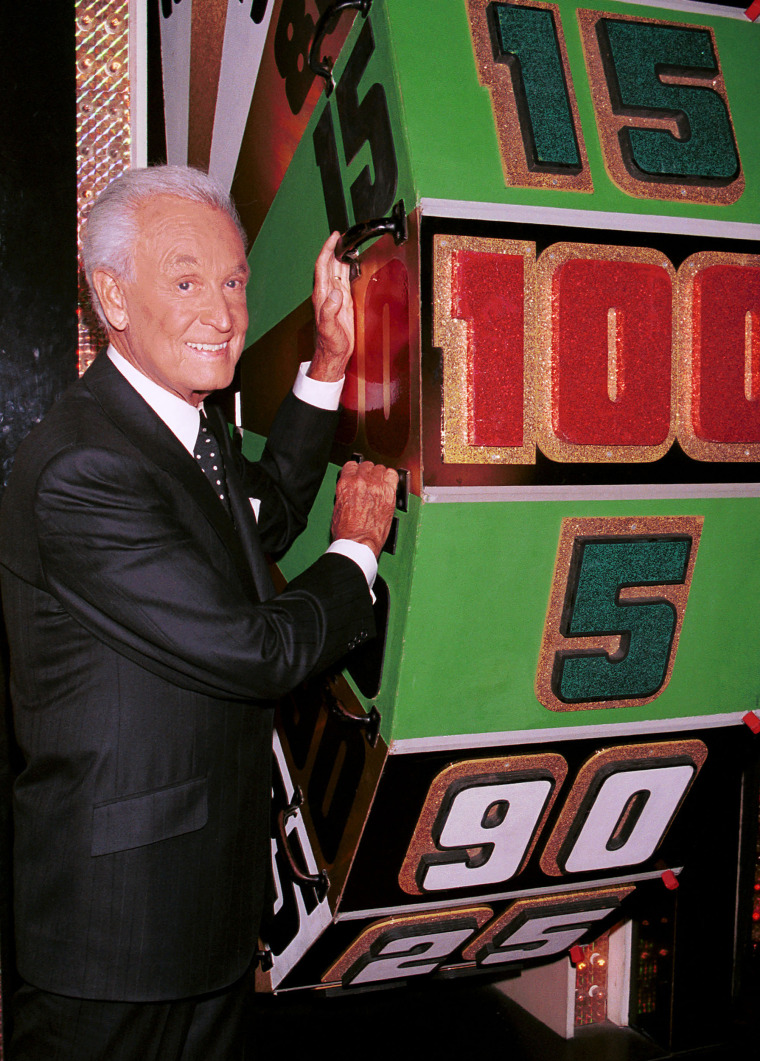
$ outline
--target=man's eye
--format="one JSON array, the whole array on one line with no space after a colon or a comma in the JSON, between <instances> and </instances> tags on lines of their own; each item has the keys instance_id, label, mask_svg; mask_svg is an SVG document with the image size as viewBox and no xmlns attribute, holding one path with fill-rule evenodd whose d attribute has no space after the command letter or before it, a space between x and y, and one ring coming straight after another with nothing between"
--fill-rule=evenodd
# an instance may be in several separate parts
<instances>
[{"instance_id":1,"label":"man's eye","mask_svg":"<svg viewBox=\"0 0 760 1061\"><path fill-rule=\"evenodd\" d=\"M191 288L191 282L186 280L184 281L179 281L178 286L179 290L184 291L189 291Z\"/></svg>"}]
</instances>

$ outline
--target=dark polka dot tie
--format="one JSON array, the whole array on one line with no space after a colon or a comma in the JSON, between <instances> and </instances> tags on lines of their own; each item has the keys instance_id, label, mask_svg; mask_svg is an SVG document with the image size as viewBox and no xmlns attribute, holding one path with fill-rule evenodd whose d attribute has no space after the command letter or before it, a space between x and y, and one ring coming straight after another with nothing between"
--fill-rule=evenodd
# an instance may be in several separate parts
<instances>
[{"instance_id":1,"label":"dark polka dot tie","mask_svg":"<svg viewBox=\"0 0 760 1061\"><path fill-rule=\"evenodd\" d=\"M195 458L229 514L231 511L228 496L226 479L222 457L218 442L209 425L207 417L201 411L200 418L200 426L194 449Z\"/></svg>"}]
</instances>

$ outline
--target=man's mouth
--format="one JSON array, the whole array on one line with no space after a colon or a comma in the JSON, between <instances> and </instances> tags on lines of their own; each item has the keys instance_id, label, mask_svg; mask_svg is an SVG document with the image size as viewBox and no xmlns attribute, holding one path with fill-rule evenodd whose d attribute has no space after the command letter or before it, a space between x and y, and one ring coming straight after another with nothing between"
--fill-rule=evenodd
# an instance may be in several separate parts
<instances>
[{"instance_id":1,"label":"man's mouth","mask_svg":"<svg viewBox=\"0 0 760 1061\"><path fill-rule=\"evenodd\" d=\"M224 350L228 346L228 342L225 342L213 344L209 343L196 343L188 342L186 345L191 348L203 352L218 352Z\"/></svg>"}]
</instances>

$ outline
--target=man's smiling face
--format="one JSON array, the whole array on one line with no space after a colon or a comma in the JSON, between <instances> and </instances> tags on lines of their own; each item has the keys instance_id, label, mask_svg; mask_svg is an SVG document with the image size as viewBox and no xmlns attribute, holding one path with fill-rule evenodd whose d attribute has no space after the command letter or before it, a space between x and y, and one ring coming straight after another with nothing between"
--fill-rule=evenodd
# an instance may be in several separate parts
<instances>
[{"instance_id":1,"label":"man's smiling face","mask_svg":"<svg viewBox=\"0 0 760 1061\"><path fill-rule=\"evenodd\" d=\"M215 207L168 195L159 195L140 207L137 214L139 233L134 249L134 280L110 280L110 289L116 301L106 299L104 303L111 327L110 338L117 350L149 378L196 407L208 393L229 385L242 350L248 323L245 287L249 272L240 235L229 216Z\"/></svg>"}]
</instances>

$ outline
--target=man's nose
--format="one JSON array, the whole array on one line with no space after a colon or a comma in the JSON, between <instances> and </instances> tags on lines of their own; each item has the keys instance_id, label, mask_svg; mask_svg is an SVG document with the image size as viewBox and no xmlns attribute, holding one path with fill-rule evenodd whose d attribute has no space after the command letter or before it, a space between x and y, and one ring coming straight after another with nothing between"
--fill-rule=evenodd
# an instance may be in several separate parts
<instances>
[{"instance_id":1,"label":"man's nose","mask_svg":"<svg viewBox=\"0 0 760 1061\"><path fill-rule=\"evenodd\" d=\"M211 325L221 332L229 331L232 325L232 314L226 292L221 289L208 289L206 300L200 314L201 323Z\"/></svg>"}]
</instances>

